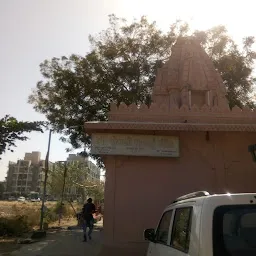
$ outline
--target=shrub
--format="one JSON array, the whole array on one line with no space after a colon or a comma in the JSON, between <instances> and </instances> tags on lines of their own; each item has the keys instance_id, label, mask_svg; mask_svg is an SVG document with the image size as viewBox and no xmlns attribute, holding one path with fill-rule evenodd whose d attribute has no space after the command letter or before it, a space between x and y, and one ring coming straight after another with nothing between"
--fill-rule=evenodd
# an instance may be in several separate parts
<instances>
[{"instance_id":1,"label":"shrub","mask_svg":"<svg viewBox=\"0 0 256 256\"><path fill-rule=\"evenodd\" d=\"M73 211L69 205L63 203L61 208L61 203L59 202L57 202L55 206L52 208L54 209L52 209L55 214L59 215L61 211L62 213L62 217L70 217L74 215Z\"/></svg>"},{"instance_id":2,"label":"shrub","mask_svg":"<svg viewBox=\"0 0 256 256\"><path fill-rule=\"evenodd\" d=\"M38 226L40 221L40 217L41 211L40 204L22 203L16 203L9 206L9 212L4 209L4 213L5 212L9 213L0 217L0 236L18 236L22 234L31 230L36 226ZM58 220L61 207L60 206L60 202L53 204L48 204L48 208L44 214L44 223L48 223L54 222ZM72 208L69 204L65 203L62 207L62 218L68 218L74 216L74 212Z\"/></svg>"},{"instance_id":3,"label":"shrub","mask_svg":"<svg viewBox=\"0 0 256 256\"><path fill-rule=\"evenodd\" d=\"M28 223L28 219L27 216L14 216L16 217L11 217L7 218L1 217L0 220L0 236L19 236L26 232L30 231L30 227Z\"/></svg>"},{"instance_id":4,"label":"shrub","mask_svg":"<svg viewBox=\"0 0 256 256\"><path fill-rule=\"evenodd\" d=\"M13 215L18 216L26 216L27 222L27 223L31 228L35 226L39 225L40 217L40 208L30 207L27 204L27 207L19 207L19 205L16 205L16 204L12 206L12 209Z\"/></svg>"},{"instance_id":5,"label":"shrub","mask_svg":"<svg viewBox=\"0 0 256 256\"><path fill-rule=\"evenodd\" d=\"M54 222L58 220L58 215L51 209L49 210L46 212L45 211L44 217L44 221L45 223L49 223Z\"/></svg>"}]
</instances>

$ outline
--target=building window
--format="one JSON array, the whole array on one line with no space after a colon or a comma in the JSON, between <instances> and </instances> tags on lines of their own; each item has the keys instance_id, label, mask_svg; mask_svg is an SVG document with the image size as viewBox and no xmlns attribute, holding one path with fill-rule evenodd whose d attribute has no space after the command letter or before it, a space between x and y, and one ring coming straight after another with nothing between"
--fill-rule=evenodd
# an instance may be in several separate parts
<instances>
[{"instance_id":1,"label":"building window","mask_svg":"<svg viewBox=\"0 0 256 256\"><path fill-rule=\"evenodd\" d=\"M173 225L171 240L171 246L176 249L181 251L187 253L189 249L190 238L191 226L192 207L188 207L184 208L177 208L175 212L175 215Z\"/></svg>"},{"instance_id":2,"label":"building window","mask_svg":"<svg viewBox=\"0 0 256 256\"><path fill-rule=\"evenodd\" d=\"M170 225L172 214L173 211L171 210L172 211L165 212L162 217L157 230L156 233L156 242L159 243L166 245L167 245L168 238Z\"/></svg>"}]
</instances>

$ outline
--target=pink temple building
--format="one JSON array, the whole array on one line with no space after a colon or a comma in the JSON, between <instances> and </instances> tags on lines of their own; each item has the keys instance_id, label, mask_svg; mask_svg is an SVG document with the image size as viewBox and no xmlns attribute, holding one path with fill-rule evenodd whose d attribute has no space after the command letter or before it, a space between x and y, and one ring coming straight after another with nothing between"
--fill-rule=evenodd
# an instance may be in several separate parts
<instances>
[{"instance_id":1,"label":"pink temple building","mask_svg":"<svg viewBox=\"0 0 256 256\"><path fill-rule=\"evenodd\" d=\"M170 59L157 73L152 95L153 102L150 107L143 105L137 106L133 104L129 106L122 104L118 107L112 104L109 114L109 122L87 122L84 127L88 134L92 135L92 152L102 156L106 169L104 230L104 242L101 255L144 255L147 245L143 238L143 232L145 228L155 227L164 207L169 204L177 197L190 192L201 190L206 190L211 193L242 192L256 192L256 167L248 150L248 145L255 143L256 139L256 112L248 108L241 109L237 107L230 109L225 95L226 91L222 78L205 52L193 38L180 38L173 47Z\"/></svg>"}]
</instances>

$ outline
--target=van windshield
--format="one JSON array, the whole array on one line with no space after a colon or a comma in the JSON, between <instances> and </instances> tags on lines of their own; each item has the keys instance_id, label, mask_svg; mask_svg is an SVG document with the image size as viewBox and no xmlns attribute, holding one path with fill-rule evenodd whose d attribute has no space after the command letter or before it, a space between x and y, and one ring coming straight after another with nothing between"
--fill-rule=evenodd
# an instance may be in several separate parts
<instances>
[{"instance_id":1,"label":"van windshield","mask_svg":"<svg viewBox=\"0 0 256 256\"><path fill-rule=\"evenodd\" d=\"M214 213L213 220L213 248L214 256L256 256L256 205L230 205L228 206L223 206L216 208Z\"/></svg>"}]
</instances>

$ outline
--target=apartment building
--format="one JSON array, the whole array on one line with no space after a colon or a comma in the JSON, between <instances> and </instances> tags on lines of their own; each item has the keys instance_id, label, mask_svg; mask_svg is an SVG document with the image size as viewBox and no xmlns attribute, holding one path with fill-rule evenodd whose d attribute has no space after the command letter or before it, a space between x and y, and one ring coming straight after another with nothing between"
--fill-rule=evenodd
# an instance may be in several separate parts
<instances>
[{"instance_id":1,"label":"apartment building","mask_svg":"<svg viewBox=\"0 0 256 256\"><path fill-rule=\"evenodd\" d=\"M87 177L83 177L89 181L94 182L100 181L100 174L101 172L99 167L87 158L85 158L77 154L69 154L68 158L67 159L67 163L80 163L81 165L85 170L85 176Z\"/></svg>"},{"instance_id":2,"label":"apartment building","mask_svg":"<svg viewBox=\"0 0 256 256\"><path fill-rule=\"evenodd\" d=\"M80 184L82 184L86 182L84 181L88 181L92 183L96 183L100 181L100 175L101 171L100 168L87 158L85 158L79 155L73 154L69 154L69 155L66 161L67 161L67 164L79 164L80 166L80 168L84 169L84 175L80 177ZM69 187L68 186L65 190L65 194L70 196L73 197L79 197L79 193L81 193L81 191L78 191L78 188L78 187L74 185L75 186ZM81 190L81 188L79 189L80 190Z\"/></svg>"},{"instance_id":3,"label":"apartment building","mask_svg":"<svg viewBox=\"0 0 256 256\"><path fill-rule=\"evenodd\" d=\"M42 187L44 179L44 173L45 161L41 159L41 152L34 151L30 153L25 153L24 159L20 160L16 162L9 162L8 170L6 180L6 192L10 194L21 195L26 195L33 191L37 192L42 193Z\"/></svg>"}]
</instances>

